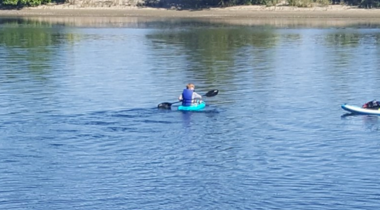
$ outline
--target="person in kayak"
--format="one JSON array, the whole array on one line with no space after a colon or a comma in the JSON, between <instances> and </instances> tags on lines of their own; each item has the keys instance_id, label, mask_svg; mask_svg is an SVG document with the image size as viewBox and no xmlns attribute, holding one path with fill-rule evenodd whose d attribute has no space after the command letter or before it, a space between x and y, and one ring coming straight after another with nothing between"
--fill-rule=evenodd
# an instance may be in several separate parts
<instances>
[{"instance_id":1,"label":"person in kayak","mask_svg":"<svg viewBox=\"0 0 380 210\"><path fill-rule=\"evenodd\" d=\"M188 85L187 83L186 89L184 89L182 93L179 97L178 99L181 101L182 101L182 106L190 106L194 104L197 104L201 102L202 96L195 92L194 93L195 85L191 83L189 83Z\"/></svg>"}]
</instances>

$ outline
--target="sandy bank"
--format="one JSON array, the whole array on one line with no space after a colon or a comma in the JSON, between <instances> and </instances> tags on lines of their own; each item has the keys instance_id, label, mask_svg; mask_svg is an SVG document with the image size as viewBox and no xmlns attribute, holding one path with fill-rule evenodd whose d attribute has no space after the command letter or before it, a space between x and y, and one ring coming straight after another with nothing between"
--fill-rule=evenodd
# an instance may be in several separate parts
<instances>
[{"instance_id":1,"label":"sandy bank","mask_svg":"<svg viewBox=\"0 0 380 210\"><path fill-rule=\"evenodd\" d=\"M19 10L0 10L0 16L14 16L45 17L49 16L60 17L144 17L181 18L246 18L250 19L255 18L307 18L330 19L380 19L380 9L361 9L346 6L336 5L324 7L302 8L297 8L285 6L270 7L260 6L239 6L224 8L214 8L195 11L183 10L182 11L166 9L127 7L87 8L78 8L72 5L53 5L51 6L41 6L33 8L26 8Z\"/></svg>"}]
</instances>

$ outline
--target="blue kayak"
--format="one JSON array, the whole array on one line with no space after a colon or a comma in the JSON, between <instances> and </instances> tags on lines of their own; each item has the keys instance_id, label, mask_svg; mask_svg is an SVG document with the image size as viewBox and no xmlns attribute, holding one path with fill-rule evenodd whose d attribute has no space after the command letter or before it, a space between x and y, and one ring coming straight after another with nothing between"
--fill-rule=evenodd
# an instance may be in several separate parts
<instances>
[{"instance_id":1,"label":"blue kayak","mask_svg":"<svg viewBox=\"0 0 380 210\"><path fill-rule=\"evenodd\" d=\"M178 110L185 111L196 111L201 110L205 108L206 104L205 102L200 102L202 103L192 105L190 106L184 106L180 105L178 108Z\"/></svg>"}]
</instances>

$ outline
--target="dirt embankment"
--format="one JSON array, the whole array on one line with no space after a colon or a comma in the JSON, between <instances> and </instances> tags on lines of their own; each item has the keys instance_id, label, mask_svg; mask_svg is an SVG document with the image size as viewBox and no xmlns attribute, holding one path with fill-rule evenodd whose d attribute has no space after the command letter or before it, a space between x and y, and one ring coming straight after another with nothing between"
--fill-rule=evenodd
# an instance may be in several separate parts
<instances>
[{"instance_id":1,"label":"dirt embankment","mask_svg":"<svg viewBox=\"0 0 380 210\"><path fill-rule=\"evenodd\" d=\"M42 6L31 8L26 8L18 10L0 10L0 16L46 16L81 17L142 17L193 18L246 18L250 19L255 18L315 18L324 19L331 18L338 19L346 18L359 19L363 18L368 19L380 19L380 9L358 9L360 8L337 5L323 7L299 8L284 6L269 7L263 6L238 6L223 8L215 8L199 10L185 10L165 9L134 7L133 6L127 7L97 7L89 8L77 7L73 5L64 4L62 5L56 5Z\"/></svg>"}]
</instances>

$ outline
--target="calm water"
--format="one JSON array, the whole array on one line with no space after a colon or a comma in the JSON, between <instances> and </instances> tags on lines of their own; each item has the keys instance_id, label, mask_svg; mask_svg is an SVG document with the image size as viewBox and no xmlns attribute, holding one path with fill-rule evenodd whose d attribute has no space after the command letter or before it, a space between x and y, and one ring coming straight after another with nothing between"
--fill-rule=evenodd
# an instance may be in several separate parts
<instances>
[{"instance_id":1,"label":"calm water","mask_svg":"<svg viewBox=\"0 0 380 210\"><path fill-rule=\"evenodd\" d=\"M360 116L344 116L345 112L339 107L343 103L359 105L373 99L379 99L380 68L380 27L372 25L353 25L342 27L311 27L303 25L284 25L240 26L187 20L146 22L136 20L131 24L101 24L100 28L93 25L58 24L11 19L0 19L0 209L22 210L27 209L49 210L160 209L309 209L375 209L380 209L380 122L378 117ZM187 113L173 110L159 110L155 108L160 102L175 102L187 82L195 83L197 92L203 94L212 89L220 89L219 95L205 99L209 106L203 112Z\"/></svg>"}]
</instances>

